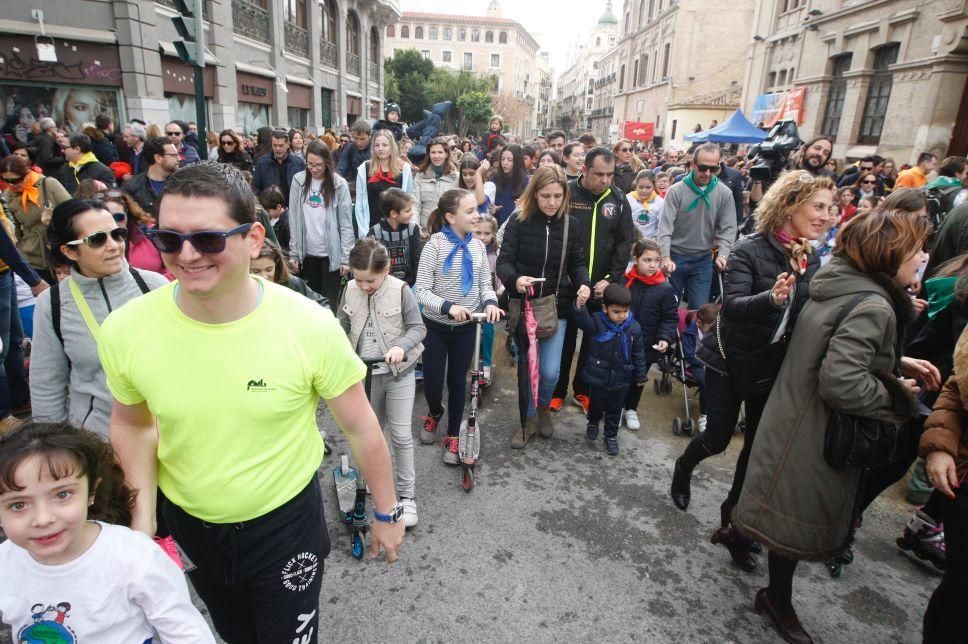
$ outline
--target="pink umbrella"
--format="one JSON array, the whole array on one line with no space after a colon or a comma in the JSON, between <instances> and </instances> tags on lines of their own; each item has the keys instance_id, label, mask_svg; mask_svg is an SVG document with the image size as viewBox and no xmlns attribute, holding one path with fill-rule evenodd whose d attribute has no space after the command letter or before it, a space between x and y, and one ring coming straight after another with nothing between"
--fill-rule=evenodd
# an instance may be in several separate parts
<instances>
[{"instance_id":1,"label":"pink umbrella","mask_svg":"<svg viewBox=\"0 0 968 644\"><path fill-rule=\"evenodd\" d=\"M530 388L535 407L539 404L538 396L539 376L538 351L538 344L536 336L537 324L530 298L533 297L533 288L528 286L528 295L524 299L524 315L525 327L528 339L528 366L530 381Z\"/></svg>"}]
</instances>

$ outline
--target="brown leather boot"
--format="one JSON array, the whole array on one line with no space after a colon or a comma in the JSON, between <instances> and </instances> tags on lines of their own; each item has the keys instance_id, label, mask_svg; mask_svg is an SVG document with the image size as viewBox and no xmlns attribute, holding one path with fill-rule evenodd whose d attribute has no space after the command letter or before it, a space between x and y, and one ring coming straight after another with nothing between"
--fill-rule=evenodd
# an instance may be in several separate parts
<instances>
[{"instance_id":1,"label":"brown leather boot","mask_svg":"<svg viewBox=\"0 0 968 644\"><path fill-rule=\"evenodd\" d=\"M549 407L537 407L538 432L541 437L546 439L552 437L554 432L554 426L552 421L551 412Z\"/></svg>"},{"instance_id":2,"label":"brown leather boot","mask_svg":"<svg viewBox=\"0 0 968 644\"><path fill-rule=\"evenodd\" d=\"M520 449L524 448L530 439L534 436L537 431L537 417L529 417L523 427L514 434L511 441L511 447L514 449Z\"/></svg>"}]
</instances>

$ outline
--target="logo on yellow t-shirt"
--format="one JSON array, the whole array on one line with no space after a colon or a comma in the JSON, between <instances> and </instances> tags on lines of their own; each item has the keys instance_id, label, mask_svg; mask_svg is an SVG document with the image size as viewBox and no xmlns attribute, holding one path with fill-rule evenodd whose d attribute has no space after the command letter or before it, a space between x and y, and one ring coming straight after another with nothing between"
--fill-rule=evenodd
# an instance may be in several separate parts
<instances>
[{"instance_id":1,"label":"logo on yellow t-shirt","mask_svg":"<svg viewBox=\"0 0 968 644\"><path fill-rule=\"evenodd\" d=\"M275 389L268 386L264 379L252 379L248 381L246 391L265 392L272 391Z\"/></svg>"}]
</instances>

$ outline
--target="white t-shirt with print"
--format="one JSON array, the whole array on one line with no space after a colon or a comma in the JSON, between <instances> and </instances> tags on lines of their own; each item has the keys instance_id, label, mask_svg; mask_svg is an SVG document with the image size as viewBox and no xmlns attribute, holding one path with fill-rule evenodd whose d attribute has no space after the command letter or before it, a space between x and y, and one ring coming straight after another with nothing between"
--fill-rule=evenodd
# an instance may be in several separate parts
<instances>
[{"instance_id":1,"label":"white t-shirt with print","mask_svg":"<svg viewBox=\"0 0 968 644\"><path fill-rule=\"evenodd\" d=\"M8 540L0 545L0 621L12 627L15 642L50 641L140 644L150 640L167 644L214 643L212 632L191 600L184 575L160 547L145 535L127 528L98 522L101 530L92 546L74 561L61 565L43 565L34 560L28 552Z\"/></svg>"},{"instance_id":2,"label":"white t-shirt with print","mask_svg":"<svg viewBox=\"0 0 968 644\"><path fill-rule=\"evenodd\" d=\"M303 211L306 234L306 254L316 257L328 257L327 232L325 200L322 190L323 179L311 179L310 188L303 202Z\"/></svg>"}]
</instances>

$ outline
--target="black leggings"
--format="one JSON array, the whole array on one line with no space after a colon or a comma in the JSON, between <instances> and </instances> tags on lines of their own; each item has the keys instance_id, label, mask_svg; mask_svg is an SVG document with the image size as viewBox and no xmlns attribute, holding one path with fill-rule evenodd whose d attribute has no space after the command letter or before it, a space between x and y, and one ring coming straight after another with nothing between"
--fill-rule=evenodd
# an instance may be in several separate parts
<instances>
[{"instance_id":1,"label":"black leggings","mask_svg":"<svg viewBox=\"0 0 968 644\"><path fill-rule=\"evenodd\" d=\"M435 415L443 412L442 400L445 375L448 392L448 416L447 435L458 437L464 410L466 394L467 376L473 356L475 336L475 327L473 323L456 326L446 326L424 319L427 329L422 357L424 373L424 392L430 413Z\"/></svg>"},{"instance_id":2,"label":"black leggings","mask_svg":"<svg viewBox=\"0 0 968 644\"><path fill-rule=\"evenodd\" d=\"M769 576L769 584L767 588L767 592L771 605L782 615L794 612L792 604L792 587L793 579L798 560L787 558L770 551L768 556Z\"/></svg>"},{"instance_id":3,"label":"black leggings","mask_svg":"<svg viewBox=\"0 0 968 644\"><path fill-rule=\"evenodd\" d=\"M968 641L968 622L964 618L965 607L968 603L968 486L963 486L956 491L956 496L953 500L943 496L939 504L943 510L940 518L944 520L946 552L946 567L942 581L931 597L924 618L923 642L929 644Z\"/></svg>"},{"instance_id":4,"label":"black leggings","mask_svg":"<svg viewBox=\"0 0 968 644\"><path fill-rule=\"evenodd\" d=\"M339 291L342 277L337 270L331 270L328 257L318 257L305 255L302 265L302 276L306 281L311 289L328 299L331 310L336 314L339 304Z\"/></svg>"},{"instance_id":5,"label":"black leggings","mask_svg":"<svg viewBox=\"0 0 968 644\"><path fill-rule=\"evenodd\" d=\"M681 456L679 462L682 469L691 472L703 459L722 453L727 448L735 430L743 401L736 395L729 377L711 369L706 369L706 388L707 428L701 435L694 437ZM732 486L721 508L724 527L728 523L729 514L738 501L742 489L750 453L761 416L767 400L766 397L746 401L745 434L744 444L737 461Z\"/></svg>"}]
</instances>

